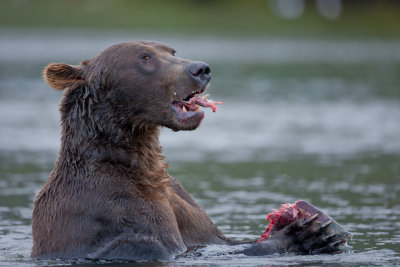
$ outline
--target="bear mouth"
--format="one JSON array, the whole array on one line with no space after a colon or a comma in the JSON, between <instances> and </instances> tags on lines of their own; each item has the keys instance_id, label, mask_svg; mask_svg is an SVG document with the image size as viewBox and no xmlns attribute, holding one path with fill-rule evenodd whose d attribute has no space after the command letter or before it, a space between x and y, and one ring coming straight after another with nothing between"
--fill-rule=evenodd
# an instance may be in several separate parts
<instances>
[{"instance_id":1,"label":"bear mouth","mask_svg":"<svg viewBox=\"0 0 400 267\"><path fill-rule=\"evenodd\" d=\"M201 95L204 91L200 92L196 92L191 94L187 96L182 100L178 101L174 101L170 106L173 111L174 111L176 119L183 124L196 124L195 127L197 127L200 123L204 117L204 112L199 107L211 108L214 113L217 110L219 105L223 103L223 101L215 101L208 98L210 94Z\"/></svg>"}]
</instances>

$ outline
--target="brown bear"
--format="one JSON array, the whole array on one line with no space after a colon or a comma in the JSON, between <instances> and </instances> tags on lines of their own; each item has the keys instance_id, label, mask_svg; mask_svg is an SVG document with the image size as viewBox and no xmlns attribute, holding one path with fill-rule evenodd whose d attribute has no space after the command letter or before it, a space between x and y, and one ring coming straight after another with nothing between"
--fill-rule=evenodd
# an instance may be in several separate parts
<instances>
[{"instance_id":1,"label":"brown bear","mask_svg":"<svg viewBox=\"0 0 400 267\"><path fill-rule=\"evenodd\" d=\"M205 115L198 106L207 106L207 101L196 100L205 90L211 78L210 68L207 64L176 57L173 49L160 43L139 41L113 45L91 60L86 60L75 66L59 63L51 64L44 69L44 80L56 90L65 90L60 107L62 127L61 149L54 170L35 200L32 221L33 246L32 257L41 259L56 258L83 259L160 260L171 259L189 249L210 244L238 245L235 253L243 253L247 255L261 255L288 251L298 253L335 252L338 241L332 235L328 237L322 228L312 220L294 222L265 242L239 242L226 238L203 210L178 181L168 175L158 140L160 127L165 126L175 131L197 129Z\"/></svg>"}]
</instances>

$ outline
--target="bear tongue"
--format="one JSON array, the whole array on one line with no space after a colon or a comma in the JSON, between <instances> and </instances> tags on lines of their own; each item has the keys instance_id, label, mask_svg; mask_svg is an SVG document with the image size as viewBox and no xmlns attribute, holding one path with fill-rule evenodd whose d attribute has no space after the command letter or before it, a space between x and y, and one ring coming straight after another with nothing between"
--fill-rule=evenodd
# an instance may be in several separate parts
<instances>
[{"instance_id":1,"label":"bear tongue","mask_svg":"<svg viewBox=\"0 0 400 267\"><path fill-rule=\"evenodd\" d=\"M217 105L221 104L225 101L217 101L209 100L207 99L208 95L207 95L203 97L195 97L191 98L188 102L185 103L185 106L187 106L191 109L196 109L196 105L199 105L203 107L209 107L214 111L212 112L216 112L217 107L218 109Z\"/></svg>"}]
</instances>

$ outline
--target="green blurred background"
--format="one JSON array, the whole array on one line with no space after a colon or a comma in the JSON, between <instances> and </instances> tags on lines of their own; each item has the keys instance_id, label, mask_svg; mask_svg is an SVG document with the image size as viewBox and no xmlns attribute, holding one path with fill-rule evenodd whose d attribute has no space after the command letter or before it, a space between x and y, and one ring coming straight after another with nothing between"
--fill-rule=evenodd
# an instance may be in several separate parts
<instances>
[{"instance_id":1,"label":"green blurred background","mask_svg":"<svg viewBox=\"0 0 400 267\"><path fill-rule=\"evenodd\" d=\"M36 1L22 0L1 0L0 5L0 27L11 27L78 28L117 29L148 31L162 31L174 33L183 33L193 35L208 34L267 36L288 36L339 37L353 37L368 38L372 37L397 38L400 33L400 1L392 0L347 0L343 1L309 0L300 1L272 0L251 0L247 1L233 0L175 0L165 1L157 0L139 1L117 0L112 1L104 0L40 0Z\"/></svg>"}]
</instances>

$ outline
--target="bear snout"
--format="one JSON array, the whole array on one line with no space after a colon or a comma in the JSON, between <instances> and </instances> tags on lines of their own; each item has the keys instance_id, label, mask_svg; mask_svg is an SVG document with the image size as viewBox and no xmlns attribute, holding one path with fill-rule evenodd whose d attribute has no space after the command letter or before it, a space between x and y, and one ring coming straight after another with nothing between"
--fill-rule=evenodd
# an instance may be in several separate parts
<instances>
[{"instance_id":1,"label":"bear snout","mask_svg":"<svg viewBox=\"0 0 400 267\"><path fill-rule=\"evenodd\" d=\"M205 87L205 85L207 85L211 79L211 70L209 65L203 62L196 61L189 65L188 70L190 77L195 80L195 82L199 84L201 87Z\"/></svg>"}]
</instances>

